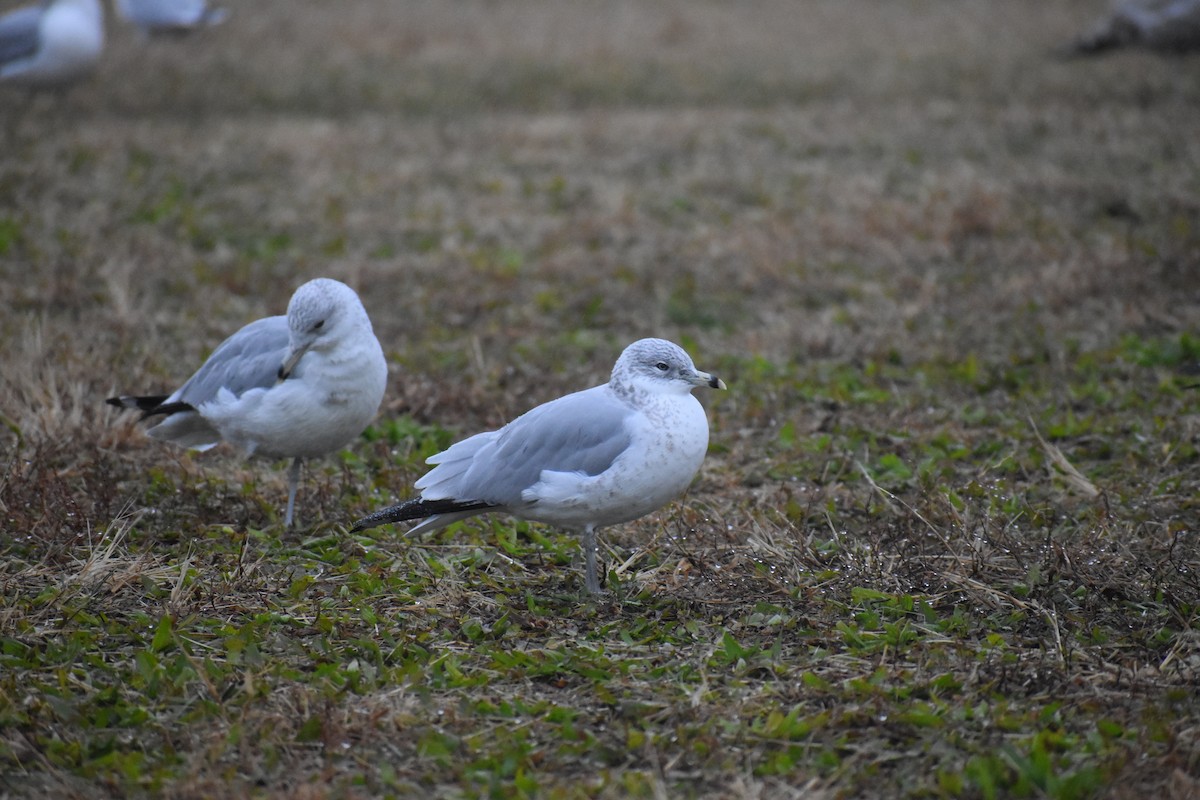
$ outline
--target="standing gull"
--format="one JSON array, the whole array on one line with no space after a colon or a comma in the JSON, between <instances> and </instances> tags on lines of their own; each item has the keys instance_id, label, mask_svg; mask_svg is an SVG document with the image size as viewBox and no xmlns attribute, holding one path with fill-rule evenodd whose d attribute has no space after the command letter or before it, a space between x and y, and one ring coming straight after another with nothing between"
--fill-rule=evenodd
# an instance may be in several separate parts
<instances>
[{"instance_id":1,"label":"standing gull","mask_svg":"<svg viewBox=\"0 0 1200 800\"><path fill-rule=\"evenodd\" d=\"M101 55L104 43L103 10L99 0L49 0L38 5L18 8L0 17L0 81L9 81L39 88L68 84L90 73Z\"/></svg>"},{"instance_id":2,"label":"standing gull","mask_svg":"<svg viewBox=\"0 0 1200 800\"><path fill-rule=\"evenodd\" d=\"M1116 48L1138 46L1164 53L1183 53L1200 49L1200 0L1127 0L1116 5L1112 13L1089 33L1078 38L1073 45L1074 53L1082 55L1096 54Z\"/></svg>"},{"instance_id":3,"label":"standing gull","mask_svg":"<svg viewBox=\"0 0 1200 800\"><path fill-rule=\"evenodd\" d=\"M726 388L719 378L697 370L687 352L667 340L641 339L626 348L616 363L609 382L541 404L498 430L477 434L426 460L436 466L414 484L421 496L355 522L352 532L403 520L422 520L409 533L440 528L458 520L495 510L583 533L587 591L598 594L595 529L636 519L661 507L686 490L706 455L709 431L705 411L690 391L699 386Z\"/></svg>"},{"instance_id":4,"label":"standing gull","mask_svg":"<svg viewBox=\"0 0 1200 800\"><path fill-rule=\"evenodd\" d=\"M272 316L252 322L224 341L193 376L171 395L113 397L106 401L112 405L143 410L143 418L162 415L164 419L148 431L153 438L204 451L225 440L252 455L293 459L289 474L289 491L285 525L291 527L302 459L323 456L344 446L359 434L377 412L385 390L387 375L386 361L361 300L351 288L336 280L320 278L301 285L290 299L287 316Z\"/></svg>"},{"instance_id":5,"label":"standing gull","mask_svg":"<svg viewBox=\"0 0 1200 800\"><path fill-rule=\"evenodd\" d=\"M136 25L146 34L171 33L185 33L199 28L217 25L224 21L228 15L227 10L220 8L210 8L206 0L114 0L115 9L126 20Z\"/></svg>"}]
</instances>

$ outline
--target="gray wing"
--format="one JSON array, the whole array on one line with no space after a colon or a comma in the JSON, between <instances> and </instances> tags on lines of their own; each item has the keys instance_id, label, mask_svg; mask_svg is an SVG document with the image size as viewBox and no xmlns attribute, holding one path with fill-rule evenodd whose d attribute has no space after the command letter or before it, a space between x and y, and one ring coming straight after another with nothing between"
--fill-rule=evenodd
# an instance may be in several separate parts
<instances>
[{"instance_id":1,"label":"gray wing","mask_svg":"<svg viewBox=\"0 0 1200 800\"><path fill-rule=\"evenodd\" d=\"M31 6L16 9L0 18L0 65L32 56L36 53L40 42L39 25L43 10L40 6Z\"/></svg>"},{"instance_id":2,"label":"gray wing","mask_svg":"<svg viewBox=\"0 0 1200 800\"><path fill-rule=\"evenodd\" d=\"M480 500L499 505L516 505L522 502L521 492L538 482L544 470L598 475L607 470L630 444L631 436L627 423L634 410L613 395L606 385L562 397L535 408L495 433L475 454L458 487L459 499Z\"/></svg>"},{"instance_id":3,"label":"gray wing","mask_svg":"<svg viewBox=\"0 0 1200 800\"><path fill-rule=\"evenodd\" d=\"M227 389L237 397L253 388L269 388L277 382L279 369L287 353L290 340L286 316L272 316L250 323L225 340L191 378L169 398L167 402L184 402L194 407L213 399L221 388Z\"/></svg>"}]
</instances>

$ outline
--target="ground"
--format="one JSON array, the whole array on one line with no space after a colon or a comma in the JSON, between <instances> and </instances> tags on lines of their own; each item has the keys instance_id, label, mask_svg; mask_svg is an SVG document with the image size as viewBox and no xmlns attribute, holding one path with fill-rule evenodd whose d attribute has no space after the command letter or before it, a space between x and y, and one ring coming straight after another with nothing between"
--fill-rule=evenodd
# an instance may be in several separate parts
<instances>
[{"instance_id":1,"label":"ground","mask_svg":"<svg viewBox=\"0 0 1200 800\"><path fill-rule=\"evenodd\" d=\"M1192 798L1200 794L1200 549L1197 541L1200 399L1200 60L1131 52L1089 61L1063 59L1062 48L1108 9L1092 0L769 0L737 4L706 0L346 0L231 0L228 23L190 38L147 41L114 22L99 73L65 93L32 96L0 86L0 458L0 797L266 797ZM710 454L688 494L659 513L601 533L606 595L585 594L577 539L555 529L489 516L409 539L401 526L348 534L353 519L408 496L428 454L558 395L603 381L624 344L650 334L678 340L730 390L701 393L712 423ZM110 394L173 389L238 325L283 310L295 286L323 274L360 290L392 368L380 416L347 450L306 468L296 530L282 529L285 470L223 449L192 455L148 439L136 419L102 403Z\"/></svg>"}]
</instances>

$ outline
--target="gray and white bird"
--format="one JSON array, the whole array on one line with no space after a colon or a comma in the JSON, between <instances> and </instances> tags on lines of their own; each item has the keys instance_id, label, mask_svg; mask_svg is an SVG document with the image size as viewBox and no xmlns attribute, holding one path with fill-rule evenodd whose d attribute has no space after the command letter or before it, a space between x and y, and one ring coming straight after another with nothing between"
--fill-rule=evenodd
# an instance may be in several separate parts
<instances>
[{"instance_id":1,"label":"gray and white bird","mask_svg":"<svg viewBox=\"0 0 1200 800\"><path fill-rule=\"evenodd\" d=\"M286 316L269 316L246 325L219 345L196 373L171 395L109 397L109 405L143 410L143 418L162 416L163 420L148 430L150 437L205 451L224 440L252 455L293 459L289 474L289 490L285 527L292 524L302 460L319 457L340 449L358 436L378 411L386 386L388 365L359 296L340 281L320 277L301 285L291 297Z\"/></svg>"},{"instance_id":2,"label":"gray and white bird","mask_svg":"<svg viewBox=\"0 0 1200 800\"><path fill-rule=\"evenodd\" d=\"M102 53L104 45L104 28L103 11L100 0L48 0L40 4L18 8L0 17L0 81L41 88L67 85L84 77L92 72Z\"/></svg>"},{"instance_id":3,"label":"gray and white bird","mask_svg":"<svg viewBox=\"0 0 1200 800\"><path fill-rule=\"evenodd\" d=\"M1124 47L1140 47L1164 53L1181 53L1200 49L1200 0L1125 0L1115 6L1113 12L1085 35L1078 38L1071 47L1079 55L1088 55Z\"/></svg>"},{"instance_id":4,"label":"gray and white bird","mask_svg":"<svg viewBox=\"0 0 1200 800\"><path fill-rule=\"evenodd\" d=\"M607 383L539 405L498 430L477 434L426 460L436 466L414 484L421 496L355 522L352 532L403 520L421 520L409 533L438 529L459 520L493 510L582 533L588 592L598 593L595 530L645 516L681 494L690 484L707 452L709 428L706 412L690 391L697 387L727 388L719 378L697 369L684 349L664 339L648 338L630 344L620 356Z\"/></svg>"},{"instance_id":5,"label":"gray and white bird","mask_svg":"<svg viewBox=\"0 0 1200 800\"><path fill-rule=\"evenodd\" d=\"M206 0L114 0L115 9L121 17L140 28L145 34L182 33L219 24L227 18L228 12L221 8L211 8Z\"/></svg>"}]
</instances>

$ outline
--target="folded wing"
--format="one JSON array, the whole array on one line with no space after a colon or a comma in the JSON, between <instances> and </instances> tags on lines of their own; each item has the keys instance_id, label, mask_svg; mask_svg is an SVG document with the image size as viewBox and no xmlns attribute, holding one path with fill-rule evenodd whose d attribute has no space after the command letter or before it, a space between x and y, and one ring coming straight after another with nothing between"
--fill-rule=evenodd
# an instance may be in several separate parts
<instances>
[{"instance_id":1,"label":"folded wing","mask_svg":"<svg viewBox=\"0 0 1200 800\"><path fill-rule=\"evenodd\" d=\"M604 385L566 396L537 407L497 431L480 434L457 444L429 460L438 465L415 484L426 499L448 498L485 502L495 506L517 507L523 503L522 492L539 481L543 471L575 473L592 476L606 472L631 442L627 424L633 411Z\"/></svg>"}]
</instances>

